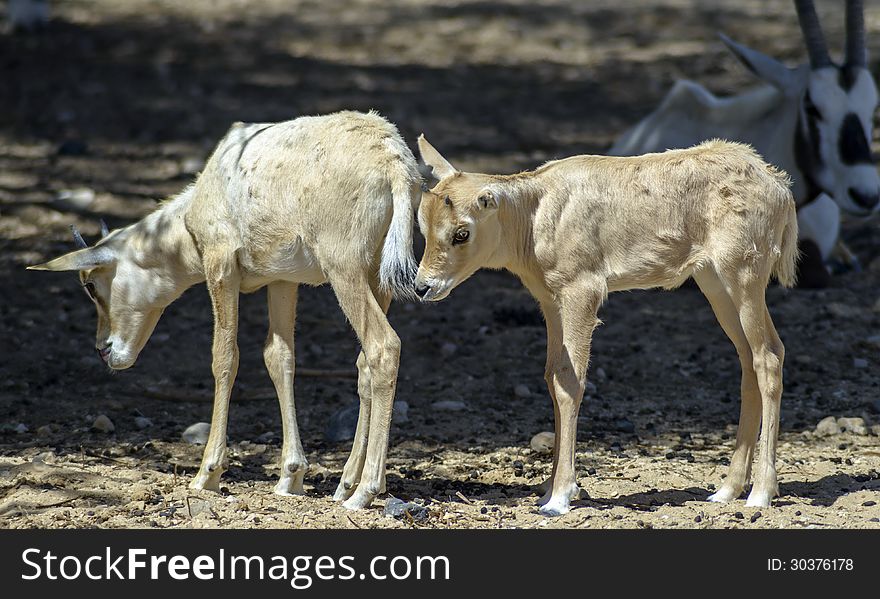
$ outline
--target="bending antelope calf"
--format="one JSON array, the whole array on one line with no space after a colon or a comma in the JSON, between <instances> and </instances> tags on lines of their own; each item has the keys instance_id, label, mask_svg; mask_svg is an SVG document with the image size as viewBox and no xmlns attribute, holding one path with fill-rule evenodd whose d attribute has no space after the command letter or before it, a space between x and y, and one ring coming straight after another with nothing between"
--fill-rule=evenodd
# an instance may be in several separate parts
<instances>
[{"instance_id":1,"label":"bending antelope calf","mask_svg":"<svg viewBox=\"0 0 880 599\"><path fill-rule=\"evenodd\" d=\"M592 332L598 323L597 312L608 292L640 288L675 288L693 275L737 351L742 365L742 407L736 445L726 481L710 500L725 502L739 497L748 481L759 425L762 421L761 456L748 505L767 506L778 491L775 464L784 349L771 320L763 294L772 274L785 286L794 285L797 238L795 206L786 175L763 162L748 146L715 140L692 148L630 158L579 156L551 162L531 172L508 176L459 172L422 137L418 140L422 158L440 182L423 195L418 218L427 243L416 279L416 293L427 301L439 301L481 267L505 268L516 274L539 302L547 324L548 346L545 376L554 405L557 432L553 470L540 512L549 515L565 514L578 491L574 470L576 421L585 386Z\"/></svg>"},{"instance_id":2,"label":"bending antelope calf","mask_svg":"<svg viewBox=\"0 0 880 599\"><path fill-rule=\"evenodd\" d=\"M412 223L420 182L416 161L394 126L378 115L344 112L326 116L301 118L277 124L235 124L219 144L195 184L139 222L108 234L97 244L29 268L56 271L79 270L83 286L98 309L96 348L110 369L125 369L134 363L165 308L190 286L206 280L214 311L213 372L215 379L214 408L210 433L200 470L191 487L218 490L225 462L228 403L238 365L237 329L239 293L268 287L269 331L263 356L280 401L284 436L281 477L274 490L279 494L301 493L307 464L298 433L293 395L295 310L299 283L315 285L329 281L363 348L357 360L361 406L353 449L334 497L352 510L366 506L384 488L387 445L401 342L385 317L392 295L410 295L416 263L412 254Z\"/></svg>"}]
</instances>

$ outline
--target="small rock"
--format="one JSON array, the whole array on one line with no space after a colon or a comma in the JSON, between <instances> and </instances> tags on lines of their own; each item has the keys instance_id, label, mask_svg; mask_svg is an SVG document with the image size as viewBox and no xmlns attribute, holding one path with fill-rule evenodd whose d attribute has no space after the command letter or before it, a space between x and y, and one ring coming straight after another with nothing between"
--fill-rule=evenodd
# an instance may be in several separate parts
<instances>
[{"instance_id":1,"label":"small rock","mask_svg":"<svg viewBox=\"0 0 880 599\"><path fill-rule=\"evenodd\" d=\"M134 420L135 427L140 430L143 430L152 426L153 424L152 420L146 417L142 416L137 416Z\"/></svg>"},{"instance_id":2,"label":"small rock","mask_svg":"<svg viewBox=\"0 0 880 599\"><path fill-rule=\"evenodd\" d=\"M336 412L331 418L325 430L325 439L327 442L334 443L352 440L355 434L360 408L359 403L353 403Z\"/></svg>"},{"instance_id":3,"label":"small rock","mask_svg":"<svg viewBox=\"0 0 880 599\"><path fill-rule=\"evenodd\" d=\"M514 388L514 396L521 398L526 398L530 396L531 392L529 388L524 384L517 384Z\"/></svg>"},{"instance_id":4,"label":"small rock","mask_svg":"<svg viewBox=\"0 0 880 599\"><path fill-rule=\"evenodd\" d=\"M552 432L540 432L533 436L530 442L530 446L532 450L539 454L552 454L555 442L555 434Z\"/></svg>"},{"instance_id":5,"label":"small rock","mask_svg":"<svg viewBox=\"0 0 880 599\"><path fill-rule=\"evenodd\" d=\"M761 519L762 514L759 510L751 516L750 521L752 523L756 522L760 517Z\"/></svg>"},{"instance_id":6,"label":"small rock","mask_svg":"<svg viewBox=\"0 0 880 599\"><path fill-rule=\"evenodd\" d=\"M614 425L616 430L623 433L635 433L635 426L632 422L627 419L621 419L616 421Z\"/></svg>"},{"instance_id":7,"label":"small rock","mask_svg":"<svg viewBox=\"0 0 880 599\"><path fill-rule=\"evenodd\" d=\"M21 423L18 423L14 428L14 432L18 434L22 434L27 433L29 429L28 428L25 424Z\"/></svg>"},{"instance_id":8,"label":"small rock","mask_svg":"<svg viewBox=\"0 0 880 599\"><path fill-rule=\"evenodd\" d=\"M255 441L258 443L265 444L271 442L274 438L276 434L272 431L268 431L256 437Z\"/></svg>"},{"instance_id":9,"label":"small rock","mask_svg":"<svg viewBox=\"0 0 880 599\"><path fill-rule=\"evenodd\" d=\"M91 426L92 429L103 433L110 433L114 431L115 427L112 421L105 415L101 413L95 420Z\"/></svg>"},{"instance_id":10,"label":"small rock","mask_svg":"<svg viewBox=\"0 0 880 599\"><path fill-rule=\"evenodd\" d=\"M205 422L199 422L188 427L182 434L182 439L187 443L195 445L203 445L207 443L208 438L210 431L210 424Z\"/></svg>"},{"instance_id":11,"label":"small rock","mask_svg":"<svg viewBox=\"0 0 880 599\"><path fill-rule=\"evenodd\" d=\"M868 429L864 420L864 419L857 417L842 417L837 419L837 424L842 431L849 432L858 435L868 435Z\"/></svg>"},{"instance_id":12,"label":"small rock","mask_svg":"<svg viewBox=\"0 0 880 599\"><path fill-rule=\"evenodd\" d=\"M181 161L180 166L180 170L181 174L194 175L200 172L203 168L205 163L203 159L196 157L188 157Z\"/></svg>"},{"instance_id":13,"label":"small rock","mask_svg":"<svg viewBox=\"0 0 880 599\"><path fill-rule=\"evenodd\" d=\"M880 424L875 424L871 426L871 431L874 436L876 436L880 437Z\"/></svg>"},{"instance_id":14,"label":"small rock","mask_svg":"<svg viewBox=\"0 0 880 599\"><path fill-rule=\"evenodd\" d=\"M416 521L422 521L428 518L429 512L426 507L411 502L407 502L391 496L385 503L384 512L385 516L392 517L398 519L406 519L407 515Z\"/></svg>"},{"instance_id":15,"label":"small rock","mask_svg":"<svg viewBox=\"0 0 880 599\"><path fill-rule=\"evenodd\" d=\"M457 352L458 348L456 344L449 342L445 342L441 347L441 354L445 357L449 357L453 355Z\"/></svg>"},{"instance_id":16,"label":"small rock","mask_svg":"<svg viewBox=\"0 0 880 599\"><path fill-rule=\"evenodd\" d=\"M863 309L858 306L854 306L837 302L832 302L827 305L827 310L831 315L841 319L852 319L861 316Z\"/></svg>"},{"instance_id":17,"label":"small rock","mask_svg":"<svg viewBox=\"0 0 880 599\"><path fill-rule=\"evenodd\" d=\"M465 402L460 400L440 400L432 404L432 409L439 411L456 412L465 410L467 406Z\"/></svg>"},{"instance_id":18,"label":"small rock","mask_svg":"<svg viewBox=\"0 0 880 599\"><path fill-rule=\"evenodd\" d=\"M193 518L202 513L210 511L212 503L208 501L192 497L187 499L186 503L188 515Z\"/></svg>"},{"instance_id":19,"label":"small rock","mask_svg":"<svg viewBox=\"0 0 880 599\"><path fill-rule=\"evenodd\" d=\"M51 435L54 431L52 425L44 425L36 428L36 433L38 437L45 437Z\"/></svg>"},{"instance_id":20,"label":"small rock","mask_svg":"<svg viewBox=\"0 0 880 599\"><path fill-rule=\"evenodd\" d=\"M60 156L81 156L88 153L88 147L85 141L79 140L71 139L65 141L60 144L57 150L57 154Z\"/></svg>"},{"instance_id":21,"label":"small rock","mask_svg":"<svg viewBox=\"0 0 880 599\"><path fill-rule=\"evenodd\" d=\"M853 358L853 367L857 369L864 369L868 367L868 360L863 358Z\"/></svg>"},{"instance_id":22,"label":"small rock","mask_svg":"<svg viewBox=\"0 0 880 599\"><path fill-rule=\"evenodd\" d=\"M836 418L832 416L828 416L818 423L815 430L815 434L821 436L828 436L840 434L841 430Z\"/></svg>"},{"instance_id":23,"label":"small rock","mask_svg":"<svg viewBox=\"0 0 880 599\"><path fill-rule=\"evenodd\" d=\"M406 401L398 400L393 402L392 415L392 421L401 424L405 423L409 421L408 416L409 405Z\"/></svg>"},{"instance_id":24,"label":"small rock","mask_svg":"<svg viewBox=\"0 0 880 599\"><path fill-rule=\"evenodd\" d=\"M79 209L86 209L95 201L95 191L89 188L75 188L77 189L61 190L56 196L56 201L69 206Z\"/></svg>"},{"instance_id":25,"label":"small rock","mask_svg":"<svg viewBox=\"0 0 880 599\"><path fill-rule=\"evenodd\" d=\"M870 500L868 501L863 502L862 506L867 507L871 507L876 505L876 501Z\"/></svg>"}]
</instances>

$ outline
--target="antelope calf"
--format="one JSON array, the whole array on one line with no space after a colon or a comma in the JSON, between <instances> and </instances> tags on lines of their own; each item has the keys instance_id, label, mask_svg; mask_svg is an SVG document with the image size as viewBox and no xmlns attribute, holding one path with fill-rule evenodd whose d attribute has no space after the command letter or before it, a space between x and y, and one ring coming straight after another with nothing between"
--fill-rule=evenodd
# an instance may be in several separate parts
<instances>
[{"instance_id":1,"label":"antelope calf","mask_svg":"<svg viewBox=\"0 0 880 599\"><path fill-rule=\"evenodd\" d=\"M416 278L416 293L426 301L439 301L480 268L506 269L517 275L540 304L547 327L546 379L554 405L557 432L552 473L540 509L546 515L564 514L579 491L574 472L576 423L583 392L598 309L609 292L652 287L675 288L693 275L737 351L742 367L742 403L738 435L728 477L710 500L724 502L737 498L747 485L761 421L761 454L748 505L767 506L778 491L775 466L784 350L765 303L765 289L772 274L785 286L794 285L797 248L797 219L787 176L766 163L748 146L714 140L689 149L632 157L577 156L545 164L534 171L508 176L459 172L422 137L418 140L421 156L439 182L422 196L418 219L427 243Z\"/></svg>"},{"instance_id":2,"label":"antelope calf","mask_svg":"<svg viewBox=\"0 0 880 599\"><path fill-rule=\"evenodd\" d=\"M302 492L307 464L298 432L293 394L294 364L294 327L298 285L330 283L363 348L357 360L361 405L354 443L335 496L351 509L365 507L384 488L387 445L401 344L385 315L393 295L410 295L416 266L412 251L412 224L420 182L416 161L394 126L376 114L345 112L272 124L235 124L216 148L195 184L142 220L126 228L109 233L97 243L30 269L78 272L83 286L98 310L96 350L112 370L132 367L165 308L190 286L206 281L214 312L213 369L215 384L213 417L201 467L191 487L218 491L225 460L228 402L238 366L237 327L239 293L268 288L269 332L263 356L280 401L283 429L282 472L274 492L283 495Z\"/></svg>"}]
</instances>

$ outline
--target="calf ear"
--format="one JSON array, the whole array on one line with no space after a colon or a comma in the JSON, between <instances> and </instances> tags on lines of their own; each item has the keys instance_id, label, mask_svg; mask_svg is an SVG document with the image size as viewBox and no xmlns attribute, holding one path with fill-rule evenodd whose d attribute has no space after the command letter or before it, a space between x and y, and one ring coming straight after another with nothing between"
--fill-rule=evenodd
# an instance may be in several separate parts
<instances>
[{"instance_id":1,"label":"calf ear","mask_svg":"<svg viewBox=\"0 0 880 599\"><path fill-rule=\"evenodd\" d=\"M460 172L452 166L427 140L423 134L418 137L418 145L421 157L424 163L428 166L432 168L432 173L434 177L441 180L454 175Z\"/></svg>"},{"instance_id":2,"label":"calf ear","mask_svg":"<svg viewBox=\"0 0 880 599\"><path fill-rule=\"evenodd\" d=\"M92 247L79 250L63 255L46 263L26 267L29 270L58 271L76 271L87 270L111 263L116 261L116 256L114 251L110 248L105 246L99 247Z\"/></svg>"},{"instance_id":3,"label":"calf ear","mask_svg":"<svg viewBox=\"0 0 880 599\"><path fill-rule=\"evenodd\" d=\"M797 68L793 69L786 66L777 60L760 52L747 47L732 40L722 33L717 33L721 40L734 55L738 58L741 63L759 78L786 93L799 92L802 83L801 70Z\"/></svg>"}]
</instances>

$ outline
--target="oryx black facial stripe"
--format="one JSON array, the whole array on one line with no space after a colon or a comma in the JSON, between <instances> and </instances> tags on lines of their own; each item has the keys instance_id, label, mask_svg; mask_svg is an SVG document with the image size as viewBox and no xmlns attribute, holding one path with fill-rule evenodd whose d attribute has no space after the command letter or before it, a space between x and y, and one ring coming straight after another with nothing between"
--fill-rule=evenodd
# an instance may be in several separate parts
<instances>
[{"instance_id":1,"label":"oryx black facial stripe","mask_svg":"<svg viewBox=\"0 0 880 599\"><path fill-rule=\"evenodd\" d=\"M813 173L821 164L821 158L818 147L819 133L814 121L809 127L809 135L804 126L804 120L811 120L805 117L798 120L795 132L794 143L794 154L797 167L803 176L807 188L804 197L795 198L799 208L811 202L823 192L815 179Z\"/></svg>"},{"instance_id":2,"label":"oryx black facial stripe","mask_svg":"<svg viewBox=\"0 0 880 599\"><path fill-rule=\"evenodd\" d=\"M858 78L860 68L852 65L844 65L838 69L838 83L842 89L848 92L853 88Z\"/></svg>"},{"instance_id":3,"label":"oryx black facial stripe","mask_svg":"<svg viewBox=\"0 0 880 599\"><path fill-rule=\"evenodd\" d=\"M857 115L850 113L844 117L839 136L839 149L841 160L845 165L868 164L872 163L870 147L865 134L864 129Z\"/></svg>"}]
</instances>

